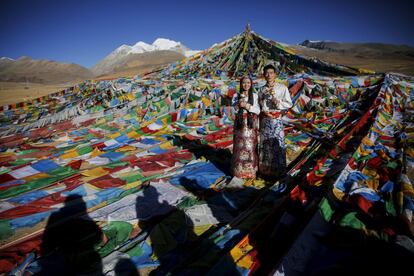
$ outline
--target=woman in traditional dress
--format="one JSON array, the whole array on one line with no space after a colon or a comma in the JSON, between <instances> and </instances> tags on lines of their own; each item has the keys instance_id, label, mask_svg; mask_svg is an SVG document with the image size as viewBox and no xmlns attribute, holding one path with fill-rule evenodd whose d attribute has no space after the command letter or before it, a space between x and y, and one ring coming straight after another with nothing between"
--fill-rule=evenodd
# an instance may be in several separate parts
<instances>
[{"instance_id":1,"label":"woman in traditional dress","mask_svg":"<svg viewBox=\"0 0 414 276\"><path fill-rule=\"evenodd\" d=\"M240 178L256 178L256 174L258 165L257 136L258 136L258 117L260 110L257 93L254 91L252 79L247 76L245 76L240 79L240 91L233 96L232 103L236 112L234 124L233 156L232 161L232 175Z\"/></svg>"},{"instance_id":2,"label":"woman in traditional dress","mask_svg":"<svg viewBox=\"0 0 414 276\"><path fill-rule=\"evenodd\" d=\"M285 85L275 82L277 74L276 68L272 65L268 65L264 67L263 71L266 81L266 85L260 88L258 94L261 111L260 116L260 124L259 167L259 173L262 178L275 178L284 176L286 172L286 155L284 129L281 117L288 109L292 107L292 101L288 89Z\"/></svg>"}]
</instances>

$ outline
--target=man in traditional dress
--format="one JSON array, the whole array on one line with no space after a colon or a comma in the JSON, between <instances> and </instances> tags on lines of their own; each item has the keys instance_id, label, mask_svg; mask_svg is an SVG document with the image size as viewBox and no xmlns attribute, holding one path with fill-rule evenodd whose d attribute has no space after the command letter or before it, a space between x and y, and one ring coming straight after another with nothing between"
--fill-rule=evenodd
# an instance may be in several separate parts
<instances>
[{"instance_id":1,"label":"man in traditional dress","mask_svg":"<svg viewBox=\"0 0 414 276\"><path fill-rule=\"evenodd\" d=\"M261 108L260 120L259 163L259 173L261 177L274 179L275 178L284 176L286 172L286 154L284 130L283 123L281 119L282 115L290 108L292 107L292 102L288 88L284 85L275 81L278 72L274 65L269 64L264 67L263 71L266 81L266 85L260 88L258 92L259 101Z\"/></svg>"}]
</instances>

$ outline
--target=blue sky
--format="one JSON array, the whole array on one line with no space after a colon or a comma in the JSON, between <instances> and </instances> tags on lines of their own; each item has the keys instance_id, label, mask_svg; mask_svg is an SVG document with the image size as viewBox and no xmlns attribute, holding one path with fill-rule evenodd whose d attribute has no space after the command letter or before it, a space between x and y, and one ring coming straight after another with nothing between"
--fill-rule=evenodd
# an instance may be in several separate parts
<instances>
[{"instance_id":1,"label":"blue sky","mask_svg":"<svg viewBox=\"0 0 414 276\"><path fill-rule=\"evenodd\" d=\"M347 42L377 42L409 45L414 47L414 17L412 13L414 5L411 0L351 0L345 1L313 0L267 1L263 0L237 1L216 0L190 1L159 1L148 0L144 1L68 0L0 0L0 32L2 39L0 46L0 56L6 56L15 59L25 55L37 59L48 59L64 62L73 62L89 68L122 44L132 45L138 41L143 41L151 44L158 36L181 42L191 49L204 49L242 32L247 22L251 23L252 28L255 32L273 40L292 44L299 43L306 39L317 40L329 40Z\"/></svg>"}]
</instances>

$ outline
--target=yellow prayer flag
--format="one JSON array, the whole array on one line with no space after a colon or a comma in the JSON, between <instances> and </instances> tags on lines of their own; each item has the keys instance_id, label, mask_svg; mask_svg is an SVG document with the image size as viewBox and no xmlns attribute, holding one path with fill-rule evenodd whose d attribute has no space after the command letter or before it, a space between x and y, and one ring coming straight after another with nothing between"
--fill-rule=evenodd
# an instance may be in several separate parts
<instances>
[{"instance_id":1,"label":"yellow prayer flag","mask_svg":"<svg viewBox=\"0 0 414 276\"><path fill-rule=\"evenodd\" d=\"M102 167L99 167L92 169L81 172L82 175L88 177L94 177L94 178L102 176L108 174L108 172L104 169Z\"/></svg>"},{"instance_id":2,"label":"yellow prayer flag","mask_svg":"<svg viewBox=\"0 0 414 276\"><path fill-rule=\"evenodd\" d=\"M94 148L92 152L91 153L90 157L92 158L100 155L104 153L105 152L100 151L99 148Z\"/></svg>"},{"instance_id":3,"label":"yellow prayer flag","mask_svg":"<svg viewBox=\"0 0 414 276\"><path fill-rule=\"evenodd\" d=\"M122 135L121 133L117 132L115 133L108 134L108 136L110 139L114 139Z\"/></svg>"},{"instance_id":4,"label":"yellow prayer flag","mask_svg":"<svg viewBox=\"0 0 414 276\"><path fill-rule=\"evenodd\" d=\"M339 200L342 200L345 195L346 194L337 188L335 186L332 191L333 191L334 196Z\"/></svg>"},{"instance_id":5,"label":"yellow prayer flag","mask_svg":"<svg viewBox=\"0 0 414 276\"><path fill-rule=\"evenodd\" d=\"M132 93L128 93L126 96L129 101L131 101L135 99L135 95Z\"/></svg>"},{"instance_id":6,"label":"yellow prayer flag","mask_svg":"<svg viewBox=\"0 0 414 276\"><path fill-rule=\"evenodd\" d=\"M128 189L134 188L139 186L143 183L140 181L134 181L136 182L129 183L123 186L123 188L127 190Z\"/></svg>"},{"instance_id":7,"label":"yellow prayer flag","mask_svg":"<svg viewBox=\"0 0 414 276\"><path fill-rule=\"evenodd\" d=\"M235 263L236 263L241 267L248 269L252 266L253 262L250 255L247 254L253 249L253 247L249 242L249 238L247 237L236 246L230 251L230 254Z\"/></svg>"},{"instance_id":8,"label":"yellow prayer flag","mask_svg":"<svg viewBox=\"0 0 414 276\"><path fill-rule=\"evenodd\" d=\"M206 98L207 97L202 97L202 99L201 99L205 106L207 107L211 105L211 103L210 99Z\"/></svg>"},{"instance_id":9,"label":"yellow prayer flag","mask_svg":"<svg viewBox=\"0 0 414 276\"><path fill-rule=\"evenodd\" d=\"M161 150L162 149L170 149L174 147L171 141L163 143L160 145Z\"/></svg>"},{"instance_id":10,"label":"yellow prayer flag","mask_svg":"<svg viewBox=\"0 0 414 276\"><path fill-rule=\"evenodd\" d=\"M140 134L135 131L131 131L126 134L128 138L136 138L140 136Z\"/></svg>"},{"instance_id":11,"label":"yellow prayer flag","mask_svg":"<svg viewBox=\"0 0 414 276\"><path fill-rule=\"evenodd\" d=\"M79 155L76 149L72 149L68 151L61 155L60 158L65 159L78 157Z\"/></svg>"},{"instance_id":12,"label":"yellow prayer flag","mask_svg":"<svg viewBox=\"0 0 414 276\"><path fill-rule=\"evenodd\" d=\"M51 175L47 174L48 173L36 173L38 174L31 175L24 178L23 179L27 182L38 179L45 178Z\"/></svg>"},{"instance_id":13,"label":"yellow prayer flag","mask_svg":"<svg viewBox=\"0 0 414 276\"><path fill-rule=\"evenodd\" d=\"M116 152L123 152L136 150L136 148L132 146L128 145L124 146L120 148L117 149Z\"/></svg>"}]
</instances>

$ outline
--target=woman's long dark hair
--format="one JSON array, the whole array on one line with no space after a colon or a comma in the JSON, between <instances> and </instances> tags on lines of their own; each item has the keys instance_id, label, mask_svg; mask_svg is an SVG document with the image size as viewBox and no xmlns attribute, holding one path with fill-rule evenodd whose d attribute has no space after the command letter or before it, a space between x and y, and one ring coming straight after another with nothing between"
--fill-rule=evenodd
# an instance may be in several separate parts
<instances>
[{"instance_id":1,"label":"woman's long dark hair","mask_svg":"<svg viewBox=\"0 0 414 276\"><path fill-rule=\"evenodd\" d=\"M248 76L243 76L240 80L240 87L238 95L239 102L240 101L242 92L243 90L242 84L244 79L248 78L251 82L251 86L248 92L248 102L252 107L254 103L253 90L253 80ZM236 129L241 129L243 125L243 109L239 107L239 111L236 115L235 126ZM247 120L247 124L250 129L254 127L253 122L253 114L249 112L248 113Z\"/></svg>"}]
</instances>

